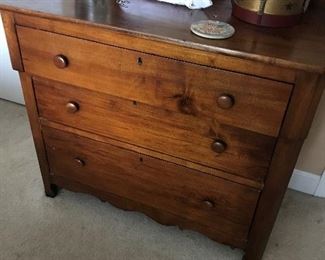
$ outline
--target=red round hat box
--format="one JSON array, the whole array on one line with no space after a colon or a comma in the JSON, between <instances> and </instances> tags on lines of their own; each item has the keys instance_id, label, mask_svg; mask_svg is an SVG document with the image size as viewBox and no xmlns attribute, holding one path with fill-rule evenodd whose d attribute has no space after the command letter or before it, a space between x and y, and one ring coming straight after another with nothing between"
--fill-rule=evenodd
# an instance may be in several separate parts
<instances>
[{"instance_id":1,"label":"red round hat box","mask_svg":"<svg viewBox=\"0 0 325 260\"><path fill-rule=\"evenodd\" d=\"M246 22L262 26L275 27L281 27L292 26L298 23L305 12L309 4L310 0L232 0L233 4L233 15L238 18Z\"/></svg>"}]
</instances>

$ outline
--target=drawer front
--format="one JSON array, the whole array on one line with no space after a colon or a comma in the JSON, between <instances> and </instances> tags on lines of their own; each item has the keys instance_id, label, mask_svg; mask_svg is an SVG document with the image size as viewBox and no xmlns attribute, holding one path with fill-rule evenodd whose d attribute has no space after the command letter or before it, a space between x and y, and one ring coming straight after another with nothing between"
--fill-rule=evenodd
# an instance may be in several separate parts
<instances>
[{"instance_id":1,"label":"drawer front","mask_svg":"<svg viewBox=\"0 0 325 260\"><path fill-rule=\"evenodd\" d=\"M195 222L212 230L221 237L222 242L234 243L240 247L244 246L259 194L256 190L177 165L114 146L50 128L44 127L43 132L48 154L51 174L54 179L61 176L74 181L85 184L96 189L111 193L176 215Z\"/></svg>"},{"instance_id":2,"label":"drawer front","mask_svg":"<svg viewBox=\"0 0 325 260\"><path fill-rule=\"evenodd\" d=\"M190 115L194 117L206 117L213 118L221 124L231 125L248 130L271 136L277 136L281 125L291 91L291 85L241 74L214 69L207 67L142 53L61 35L18 26L17 29L25 71L32 74L102 92L112 95L133 100L171 111Z\"/></svg>"},{"instance_id":3,"label":"drawer front","mask_svg":"<svg viewBox=\"0 0 325 260\"><path fill-rule=\"evenodd\" d=\"M34 79L34 87L40 116L48 120L102 135L128 143L214 168L259 181L264 177L267 171L275 142L275 138L220 124L216 121L189 116L161 109L138 102L128 100L64 84L42 79Z\"/></svg>"}]
</instances>

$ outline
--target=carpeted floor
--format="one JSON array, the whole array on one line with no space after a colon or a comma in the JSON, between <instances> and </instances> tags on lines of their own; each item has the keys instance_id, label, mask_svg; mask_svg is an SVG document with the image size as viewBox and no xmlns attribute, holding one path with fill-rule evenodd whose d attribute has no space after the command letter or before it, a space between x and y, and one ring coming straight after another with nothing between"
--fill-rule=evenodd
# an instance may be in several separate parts
<instances>
[{"instance_id":1,"label":"carpeted floor","mask_svg":"<svg viewBox=\"0 0 325 260\"><path fill-rule=\"evenodd\" d=\"M22 259L49 260L53 259L64 260L102 259L133 260L155 259L172 260L209 260L216 259L220 260L241 259L242 252L214 242L200 234L189 231L182 231L175 227L168 227L160 225L142 214L120 210L100 201L94 197L82 194L78 194L62 190L54 200L44 196L40 174L27 118L24 107L0 99L0 260ZM277 222L269 243L264 259L269 260L325 260L325 200L316 198L292 191L288 191Z\"/></svg>"}]
</instances>

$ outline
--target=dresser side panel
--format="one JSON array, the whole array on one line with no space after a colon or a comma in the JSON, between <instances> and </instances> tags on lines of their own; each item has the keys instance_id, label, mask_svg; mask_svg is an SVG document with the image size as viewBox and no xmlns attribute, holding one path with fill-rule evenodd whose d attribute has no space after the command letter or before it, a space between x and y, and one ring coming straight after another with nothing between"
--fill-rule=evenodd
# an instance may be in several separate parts
<instances>
[{"instance_id":1,"label":"dresser side panel","mask_svg":"<svg viewBox=\"0 0 325 260\"><path fill-rule=\"evenodd\" d=\"M8 44L8 47L10 55L12 67L15 71L16 70L23 72L24 68L22 62L19 44L16 32L14 13L6 11L1 11L1 16L2 18L6 36Z\"/></svg>"},{"instance_id":2,"label":"dresser side panel","mask_svg":"<svg viewBox=\"0 0 325 260\"><path fill-rule=\"evenodd\" d=\"M304 72L300 72L297 76L297 80L288 109L273 156L272 160L262 193L257 206L254 219L251 228L247 245L245 259L250 260L261 260L276 219L284 196L286 191L302 146L310 128L314 116L322 93L324 88L324 79L321 75L315 74L311 74Z\"/></svg>"}]
</instances>

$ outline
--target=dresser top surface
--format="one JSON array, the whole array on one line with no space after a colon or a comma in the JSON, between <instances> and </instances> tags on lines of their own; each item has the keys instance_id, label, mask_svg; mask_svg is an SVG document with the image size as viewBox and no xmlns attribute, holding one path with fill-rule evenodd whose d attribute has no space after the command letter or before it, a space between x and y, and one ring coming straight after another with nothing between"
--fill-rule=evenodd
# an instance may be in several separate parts
<instances>
[{"instance_id":1,"label":"dresser top surface","mask_svg":"<svg viewBox=\"0 0 325 260\"><path fill-rule=\"evenodd\" d=\"M11 10L45 17L91 23L96 25L125 30L134 33L190 47L263 62L291 68L300 69L321 73L325 73L325 8L322 4L312 5L299 25L288 28L267 28L250 25L231 16L231 1L225 0L214 1L214 6L201 10L190 10L185 7L162 3L155 0L135 0L121 1L125 4L117 4L115 0L45 0L41 1L29 0L0 0L0 9ZM194 35L190 31L190 23L203 19L216 19L230 23L235 27L236 33L232 38L225 40L212 40L204 39Z\"/></svg>"}]
</instances>

